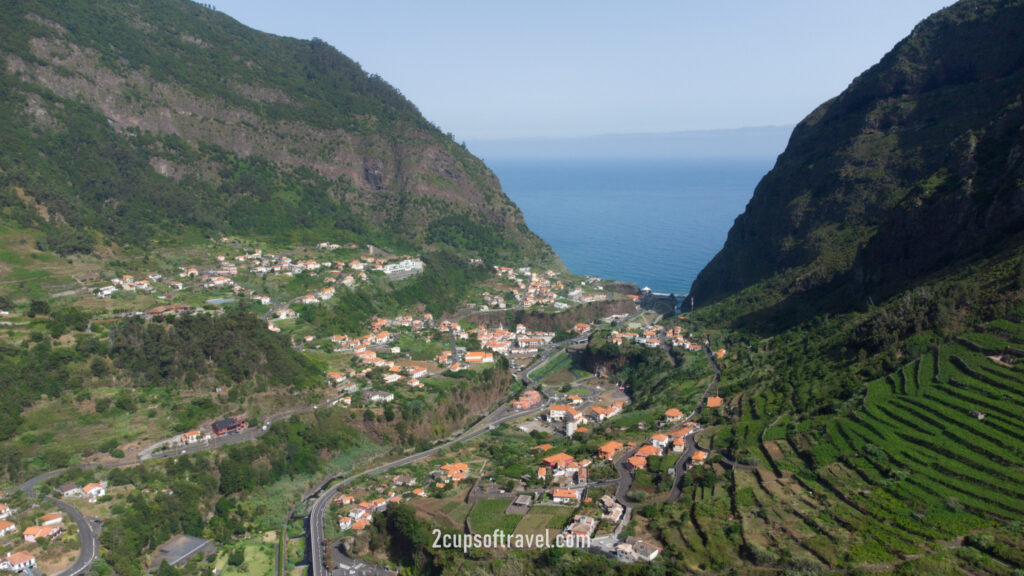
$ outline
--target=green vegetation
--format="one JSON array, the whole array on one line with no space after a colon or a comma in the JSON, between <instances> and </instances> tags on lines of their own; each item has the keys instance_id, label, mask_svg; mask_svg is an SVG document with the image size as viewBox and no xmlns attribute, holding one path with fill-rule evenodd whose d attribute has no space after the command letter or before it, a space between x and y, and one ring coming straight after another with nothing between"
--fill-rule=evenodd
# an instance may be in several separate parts
<instances>
[{"instance_id":1,"label":"green vegetation","mask_svg":"<svg viewBox=\"0 0 1024 576\"><path fill-rule=\"evenodd\" d=\"M288 382L296 388L308 387L319 380L321 372L304 357L292 351L283 337L266 330L265 324L241 310L234 310L222 316L185 316L171 320L147 322L134 318L111 329L109 339L110 356L116 366L136 374L151 385L170 382L182 384L186 374L192 379L214 369L216 378L223 382L251 381L257 388L271 382Z\"/></svg>"},{"instance_id":2,"label":"green vegetation","mask_svg":"<svg viewBox=\"0 0 1024 576\"><path fill-rule=\"evenodd\" d=\"M54 312L49 324L51 335L36 333L22 345L4 344L0 360L0 385L5 391L0 428L0 442L9 440L21 433L20 443L7 443L1 464L7 476L20 477L26 472L26 456L40 456L46 468L71 465L73 457L67 446L51 445L34 431L38 424L29 415L28 406L44 397L84 403L93 400L93 414L76 414L77 424L99 424L103 419L130 418L145 406L163 403L168 406L179 402L178 394L201 387L207 383L229 385L226 401L240 401L244 391L257 392L265 390L273 383L285 382L298 389L319 383L321 371L289 346L287 340L266 330L263 323L239 308L219 316L199 315L146 323L134 318L117 322L110 326L109 337L101 339L94 334L75 332L70 345L54 340L68 329L85 329L81 311L64 308ZM196 398L178 403L174 428L181 431L218 412L217 404L209 398ZM90 450L101 450L101 439L96 439ZM46 445L40 453L35 445ZM118 386L107 391L112 382Z\"/></svg>"},{"instance_id":3,"label":"green vegetation","mask_svg":"<svg viewBox=\"0 0 1024 576\"><path fill-rule=\"evenodd\" d=\"M564 350L549 360L543 367L531 373L531 377L536 381L541 382L546 378L555 373L561 370L567 369L572 366L572 359Z\"/></svg>"},{"instance_id":4,"label":"green vegetation","mask_svg":"<svg viewBox=\"0 0 1024 576\"><path fill-rule=\"evenodd\" d=\"M180 0L134 5L108 1L72 6L41 0L31 0L10 6L0 30L0 50L16 63L0 73L0 135L6 151L0 159L0 215L24 229L38 230L34 245L63 256L86 254L107 243L140 247L180 243L195 236L237 235L279 242L371 242L400 252L445 245L464 255L525 261L553 259L550 249L524 226L519 210L502 194L495 178L483 164L422 117L416 107L391 86L321 40L303 41L256 32L205 6ZM445 168L419 165L425 149L436 155ZM158 110L171 111L177 129L160 120ZM124 118L124 125L108 121L108 117ZM77 77L87 84L67 84Z\"/></svg>"},{"instance_id":5,"label":"green vegetation","mask_svg":"<svg viewBox=\"0 0 1024 576\"><path fill-rule=\"evenodd\" d=\"M132 492L123 504L117 504L114 518L105 523L101 539L104 560L120 574L141 574L140 557L176 533L181 533L210 538L221 544L230 544L254 524L264 530L279 528L284 519L286 507L276 514L268 514L251 496L260 494L269 487L279 487L284 481L306 477L307 484L313 480L307 476L321 471L325 461L319 457L324 453L339 454L342 460L360 452L361 439L348 424L343 411L317 412L315 419L304 421L296 417L273 424L268 432L253 443L234 446L221 455L197 454L130 468L113 469L108 476L111 485L170 489L152 494ZM255 550L248 550L249 546L237 546L234 551L245 549L243 562L250 565ZM272 546L265 546L268 563ZM204 512L216 512L206 520Z\"/></svg>"},{"instance_id":6,"label":"green vegetation","mask_svg":"<svg viewBox=\"0 0 1024 576\"><path fill-rule=\"evenodd\" d=\"M466 260L450 250L441 250L423 255L426 268L423 273L394 285L385 282L361 285L354 290L343 290L326 306L322 305L308 306L299 305L295 307L303 320L313 325L320 336L328 336L334 333L361 335L365 332L368 320L374 316L392 316L421 304L430 312L437 316L447 312L453 312L469 292L473 284L488 277L490 272L485 266L469 264Z\"/></svg>"},{"instance_id":7,"label":"green vegetation","mask_svg":"<svg viewBox=\"0 0 1024 576\"><path fill-rule=\"evenodd\" d=\"M475 503L469 515L469 520L474 533L481 534L492 533L497 530L511 535L522 516L517 515L505 515L505 509L511 504L511 499L496 499L494 500L480 500Z\"/></svg>"}]
</instances>

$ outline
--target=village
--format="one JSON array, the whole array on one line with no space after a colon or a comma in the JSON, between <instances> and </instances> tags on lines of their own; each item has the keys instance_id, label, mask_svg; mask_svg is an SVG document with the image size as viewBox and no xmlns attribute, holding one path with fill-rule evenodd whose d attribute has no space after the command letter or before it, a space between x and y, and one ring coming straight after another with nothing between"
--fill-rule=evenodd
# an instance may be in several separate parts
<instances>
[{"instance_id":1,"label":"village","mask_svg":"<svg viewBox=\"0 0 1024 576\"><path fill-rule=\"evenodd\" d=\"M626 562L654 561L661 549L654 540L622 535L631 518L632 503L623 499L639 476L648 476L649 462L657 462L657 468L683 474L690 466L704 466L710 454L696 447L694 437L702 428L677 409L667 409L657 423L659 431L645 436L615 426L615 418L620 415L625 404L621 401L583 408L583 400L572 394L564 405L547 402L548 407L536 416L515 422L517 426L501 431L500 449L519 449L509 457L533 464L526 467L500 465L481 456L496 449L486 441L419 463L342 487L332 499L328 514L336 518L336 528L328 533L341 539L345 549L357 555L363 547L359 534L369 527L375 514L385 511L390 503L406 502L436 523L457 531L464 525L473 533L485 534L499 528L509 534L559 533L587 539L593 550ZM536 435L527 433L533 423L561 430L562 439L526 447ZM604 428L616 440L572 442L574 434L589 435L590 426ZM530 389L515 402L516 410L524 411L541 405L540 394ZM706 405L721 406L721 398L711 397Z\"/></svg>"},{"instance_id":2,"label":"village","mask_svg":"<svg viewBox=\"0 0 1024 576\"><path fill-rule=\"evenodd\" d=\"M0 571L19 572L49 571L64 564L69 556L73 560L80 546L77 528L74 522L65 523L65 514L50 501L34 502L20 494L0 494L0 545L5 551L0 559ZM105 494L105 484L92 483L84 486L66 486L66 497L75 497L87 502L95 502Z\"/></svg>"},{"instance_id":3,"label":"village","mask_svg":"<svg viewBox=\"0 0 1024 576\"><path fill-rule=\"evenodd\" d=\"M702 427L677 408L667 409L655 419L635 419L625 426L617 425L631 400L611 380L584 373L570 383L560 386L539 385L525 390L510 403L513 414L521 414L483 439L421 462L389 471L386 475L337 486L327 514L337 519L326 535L340 539L345 550L356 556L366 547L360 535L389 504L405 502L437 524L460 532L465 525L472 533L486 533L499 528L510 534L534 534L549 531L588 539L592 550L626 562L653 561L661 550L656 540L623 534L632 517L633 504L626 497L638 477L644 486L651 486L650 478L668 476L675 485L675 475L709 462L709 451L698 447L696 438ZM495 354L512 358L521 350L537 351L551 345L550 334L533 334L520 325L514 330L466 330L452 324L440 326L461 340L473 333L488 352L467 352L459 359L446 350L435 359L439 367L492 362ZM704 352L704 348L677 327L668 329L651 323L633 332L601 327L604 336L617 345L673 346L684 352ZM584 337L600 328L596 325L578 324L573 332ZM704 408L720 408L723 400L714 394L702 400ZM526 381L545 371L543 361L523 375ZM493 456L504 452L515 464L499 464ZM539 437L550 441L529 445ZM714 355L720 359L726 352L718 349ZM557 363L557 355L546 363ZM670 497L666 492L653 497Z\"/></svg>"},{"instance_id":4,"label":"village","mask_svg":"<svg viewBox=\"0 0 1024 576\"><path fill-rule=\"evenodd\" d=\"M661 544L644 530L633 510L638 492L663 500L678 475L710 458L695 440L702 428L676 407L659 414L631 411L629 391L607 374L582 371L571 359L595 337L619 347L662 348L672 353L702 355L707 345L678 325L661 326L660 315L640 308L644 295L608 291L600 279L495 265L488 281L479 285L460 314L439 319L422 309L388 317L370 317L359 331L328 333L308 322L303 310L331 305L340 290L354 290L364 283L392 283L423 273L426 265L420 258L387 254L372 246L327 244L274 253L235 245L225 237L219 254L182 263L172 275L170 271L125 273L89 290L92 297L113 304L117 315L149 318L218 313L224 305L243 301L265 320L267 330L285 335L296 350L316 357L325 367L315 403L297 410L338 409L386 417L392 403L419 401L427 405L442 391L462 384L462 376L507 367L516 378L512 397L493 414L504 414L472 441L380 476L369 476L338 489L331 499L326 534L356 557L366 553L363 533L390 504L403 502L445 529L481 533L500 528L511 534L555 533L588 538L590 550L626 562L655 561ZM152 444L136 454L139 461L216 448L257 438L277 419L297 412L293 409L280 414L227 413ZM24 541L10 551L0 569L19 571L46 563L44 548L52 539L72 548L76 542L50 512L0 526L8 539L18 530ZM552 313L612 300L621 311L555 332L532 329L522 322L503 323L519 310ZM105 496L106 482L57 486L54 496L76 506L93 505ZM159 548L171 561L188 561L170 552L185 545L169 542ZM708 408L721 407L721 398L707 394L699 401Z\"/></svg>"}]
</instances>

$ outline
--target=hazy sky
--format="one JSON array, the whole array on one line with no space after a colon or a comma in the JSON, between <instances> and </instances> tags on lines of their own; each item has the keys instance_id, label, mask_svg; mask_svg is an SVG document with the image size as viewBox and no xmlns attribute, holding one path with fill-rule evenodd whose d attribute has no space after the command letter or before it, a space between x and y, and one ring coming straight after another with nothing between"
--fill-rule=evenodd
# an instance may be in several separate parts
<instances>
[{"instance_id":1,"label":"hazy sky","mask_svg":"<svg viewBox=\"0 0 1024 576\"><path fill-rule=\"evenodd\" d=\"M920 20L952 2L948 0L735 0L728 2L685 0L643 0L636 2L593 0L536 1L448 0L210 0L219 9L249 26L271 33L307 39L318 36L401 90L431 121L460 140L535 137L566 137L614 133L653 132L795 124L819 104L840 92L858 74L876 62Z\"/></svg>"}]
</instances>

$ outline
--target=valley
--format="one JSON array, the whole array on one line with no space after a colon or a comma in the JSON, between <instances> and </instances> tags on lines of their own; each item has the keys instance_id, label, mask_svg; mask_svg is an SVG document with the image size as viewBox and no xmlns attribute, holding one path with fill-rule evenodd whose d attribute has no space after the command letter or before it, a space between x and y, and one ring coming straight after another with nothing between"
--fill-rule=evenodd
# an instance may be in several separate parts
<instances>
[{"instance_id":1,"label":"valley","mask_svg":"<svg viewBox=\"0 0 1024 576\"><path fill-rule=\"evenodd\" d=\"M0 20L0 558L1 571L56 576L338 576L345 574L493 575L846 574L1017 576L1024 570L1024 112L1024 1L962 0L927 17L879 61L801 121L684 300L616 279L573 274L535 233L485 163L431 122L398 90L325 42L275 36L248 28L213 7L184 0L71 3L23 0L8 3ZM674 242L708 242L701 226L686 227L668 205L610 188L602 199L585 193L619 174L614 161L580 162L608 170L573 188L590 207L618 206L663 219ZM688 258L613 215L601 225L582 208L576 215L599 232L671 261ZM673 191L671 157L655 162L658 194ZM557 229L574 206L546 202L543 175L536 202L551 209ZM685 205L693 219L713 219L696 205ZM707 184L704 206L720 203Z\"/></svg>"}]
</instances>

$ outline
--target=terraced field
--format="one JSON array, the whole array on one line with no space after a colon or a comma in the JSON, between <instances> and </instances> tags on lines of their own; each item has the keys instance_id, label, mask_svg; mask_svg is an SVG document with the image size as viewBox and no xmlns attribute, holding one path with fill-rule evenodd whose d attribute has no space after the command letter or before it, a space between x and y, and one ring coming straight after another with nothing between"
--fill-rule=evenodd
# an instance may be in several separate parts
<instances>
[{"instance_id":1,"label":"terraced field","mask_svg":"<svg viewBox=\"0 0 1024 576\"><path fill-rule=\"evenodd\" d=\"M888 376L869 383L861 407L843 416L820 416L799 421L767 420L756 394L744 394L732 400L734 423L704 437L717 448L745 449L754 466L734 470L716 469L713 480L694 481L677 504L649 523L670 552L683 559L690 570L729 568L745 561L773 567L805 566L859 567L875 571L900 570L905 573L1021 574L1024 560L1024 325L999 320L929 352Z\"/></svg>"}]
</instances>

